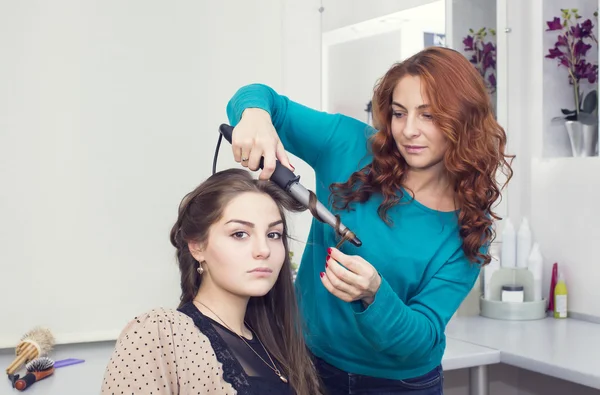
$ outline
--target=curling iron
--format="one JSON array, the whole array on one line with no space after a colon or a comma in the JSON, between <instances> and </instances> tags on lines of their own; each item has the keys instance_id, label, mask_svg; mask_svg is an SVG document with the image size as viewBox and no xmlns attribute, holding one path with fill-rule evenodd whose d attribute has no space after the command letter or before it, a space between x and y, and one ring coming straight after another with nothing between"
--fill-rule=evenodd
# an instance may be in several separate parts
<instances>
[{"instance_id":1,"label":"curling iron","mask_svg":"<svg viewBox=\"0 0 600 395\"><path fill-rule=\"evenodd\" d=\"M278 161L276 161L276 168L269 179L307 208L309 207L310 192L304 186L300 184L300 176L296 175ZM348 240L357 247L361 247L362 243L358 237L339 221L338 217L333 214L321 203L316 199L316 213L311 212L316 219L329 225L342 237L342 241ZM222 136L231 144L232 140L233 126L222 124L219 129L220 134L215 153L213 164L213 175L216 171L216 166L217 156L219 149ZM263 170L264 158L261 158L259 166Z\"/></svg>"}]
</instances>

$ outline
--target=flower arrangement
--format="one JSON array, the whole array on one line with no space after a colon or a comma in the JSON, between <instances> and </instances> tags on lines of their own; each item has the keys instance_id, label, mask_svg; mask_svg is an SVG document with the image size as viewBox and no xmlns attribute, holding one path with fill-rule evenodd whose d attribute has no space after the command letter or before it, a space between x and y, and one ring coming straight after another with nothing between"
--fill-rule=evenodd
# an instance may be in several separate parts
<instances>
[{"instance_id":1,"label":"flower arrangement","mask_svg":"<svg viewBox=\"0 0 600 395\"><path fill-rule=\"evenodd\" d=\"M495 37L496 33L495 29L483 27L476 32L471 28L468 35L463 39L464 49L467 55L472 55L469 59L478 71L484 80L490 94L496 93L496 45L490 40L486 41L487 36Z\"/></svg>"},{"instance_id":2,"label":"flower arrangement","mask_svg":"<svg viewBox=\"0 0 600 395\"><path fill-rule=\"evenodd\" d=\"M597 107L597 91L592 88L584 98L580 83L586 80L593 85L598 79L598 65L586 60L586 56L593 44L598 45L598 41L593 32L594 25L590 19L578 23L582 18L577 9L561 9L562 18L554 17L552 21L546 21L548 27L545 31L554 31L559 33L554 47L549 49L548 53L545 57L551 59L556 59L559 67L565 67L568 72L568 83L573 86L574 109L562 109L563 118L567 120L580 120L587 118L595 112ZM597 10L593 15L597 18Z\"/></svg>"}]
</instances>

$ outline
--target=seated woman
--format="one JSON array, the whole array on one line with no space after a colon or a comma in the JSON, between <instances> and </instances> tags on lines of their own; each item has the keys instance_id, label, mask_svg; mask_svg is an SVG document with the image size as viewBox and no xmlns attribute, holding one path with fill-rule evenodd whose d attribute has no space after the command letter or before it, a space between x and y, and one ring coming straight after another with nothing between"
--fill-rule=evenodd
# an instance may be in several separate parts
<instances>
[{"instance_id":1,"label":"seated woman","mask_svg":"<svg viewBox=\"0 0 600 395\"><path fill-rule=\"evenodd\" d=\"M121 333L105 373L102 389L103 394L254 394L281 394L314 395L321 393L315 370L304 343L293 285L288 248L284 210L301 211L301 206L270 181L254 180L247 170L226 170L213 175L184 198L179 209L179 216L171 231L171 243L175 246L181 275L181 300L177 310L158 308L145 313L132 320Z\"/></svg>"}]
</instances>

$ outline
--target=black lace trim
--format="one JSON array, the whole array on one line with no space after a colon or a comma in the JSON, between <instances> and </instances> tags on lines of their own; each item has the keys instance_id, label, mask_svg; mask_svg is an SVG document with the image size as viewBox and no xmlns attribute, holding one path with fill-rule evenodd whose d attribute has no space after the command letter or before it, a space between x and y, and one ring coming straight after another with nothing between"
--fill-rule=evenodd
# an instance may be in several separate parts
<instances>
[{"instance_id":1,"label":"black lace trim","mask_svg":"<svg viewBox=\"0 0 600 395\"><path fill-rule=\"evenodd\" d=\"M207 336L215 353L217 360L222 364L224 380L232 385L239 395L253 395L251 388L250 381L245 371L237 359L209 321L201 313L192 302L188 302L178 310L192 319L201 332Z\"/></svg>"}]
</instances>

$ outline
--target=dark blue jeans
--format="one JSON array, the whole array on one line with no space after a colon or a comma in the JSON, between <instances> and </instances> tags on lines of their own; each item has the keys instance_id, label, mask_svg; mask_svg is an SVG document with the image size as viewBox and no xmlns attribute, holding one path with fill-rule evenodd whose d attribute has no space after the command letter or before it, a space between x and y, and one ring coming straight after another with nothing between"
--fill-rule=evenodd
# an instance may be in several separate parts
<instances>
[{"instance_id":1,"label":"dark blue jeans","mask_svg":"<svg viewBox=\"0 0 600 395\"><path fill-rule=\"evenodd\" d=\"M337 368L316 357L313 357L318 374L324 386L327 395L397 395L401 394L420 395L443 395L443 372L440 365L428 373L418 377L401 380L396 380L379 378L348 373Z\"/></svg>"}]
</instances>

